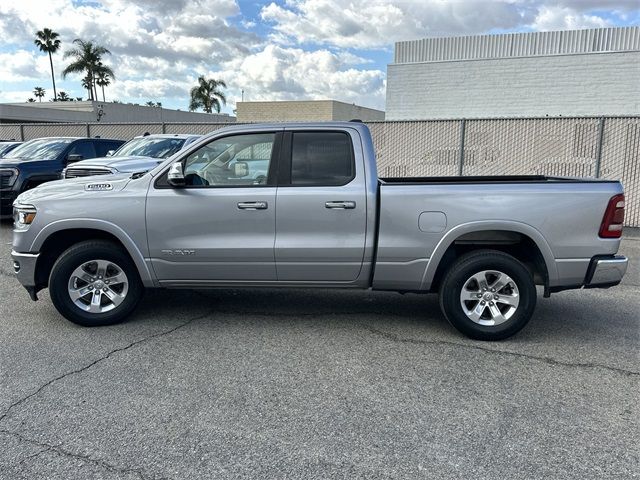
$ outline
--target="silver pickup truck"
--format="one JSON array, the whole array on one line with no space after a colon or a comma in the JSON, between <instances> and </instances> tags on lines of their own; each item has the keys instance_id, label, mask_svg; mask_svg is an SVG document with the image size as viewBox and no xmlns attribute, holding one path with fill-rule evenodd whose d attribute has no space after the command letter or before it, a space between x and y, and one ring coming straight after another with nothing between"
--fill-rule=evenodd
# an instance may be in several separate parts
<instances>
[{"instance_id":1,"label":"silver pickup truck","mask_svg":"<svg viewBox=\"0 0 640 480\"><path fill-rule=\"evenodd\" d=\"M533 315L539 285L546 296L565 289L610 287L621 282L628 259L618 254L624 214L624 192L620 182L539 177L378 178L372 138L366 126L357 122L253 125L231 126L207 135L147 173L51 182L19 195L14 205L15 221L12 256L16 275L35 301L39 290L48 287L53 304L68 320L88 327L122 322L134 310L145 288L272 287L349 288L439 294L442 311L450 323L466 336L484 340L504 339L521 330Z\"/></svg>"}]
</instances>

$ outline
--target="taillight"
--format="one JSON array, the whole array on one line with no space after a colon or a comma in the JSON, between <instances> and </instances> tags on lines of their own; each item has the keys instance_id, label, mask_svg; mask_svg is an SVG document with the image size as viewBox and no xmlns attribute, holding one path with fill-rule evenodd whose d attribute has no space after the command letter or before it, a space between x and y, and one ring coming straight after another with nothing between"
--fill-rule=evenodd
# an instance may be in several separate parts
<instances>
[{"instance_id":1,"label":"taillight","mask_svg":"<svg viewBox=\"0 0 640 480\"><path fill-rule=\"evenodd\" d=\"M602 238L620 238L622 234L624 216L625 198L623 194L619 194L614 196L610 199L601 224L599 235Z\"/></svg>"}]
</instances>

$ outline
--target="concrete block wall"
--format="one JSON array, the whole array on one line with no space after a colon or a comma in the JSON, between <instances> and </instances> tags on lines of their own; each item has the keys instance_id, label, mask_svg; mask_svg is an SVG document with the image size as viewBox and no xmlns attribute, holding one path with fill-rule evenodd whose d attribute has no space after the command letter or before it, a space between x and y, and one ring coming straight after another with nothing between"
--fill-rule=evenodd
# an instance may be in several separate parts
<instances>
[{"instance_id":1,"label":"concrete block wall","mask_svg":"<svg viewBox=\"0 0 640 480\"><path fill-rule=\"evenodd\" d=\"M388 65L386 120L456 118L545 116L640 115L640 51L623 52L595 53L491 59L482 59L396 64Z\"/></svg>"}]
</instances>

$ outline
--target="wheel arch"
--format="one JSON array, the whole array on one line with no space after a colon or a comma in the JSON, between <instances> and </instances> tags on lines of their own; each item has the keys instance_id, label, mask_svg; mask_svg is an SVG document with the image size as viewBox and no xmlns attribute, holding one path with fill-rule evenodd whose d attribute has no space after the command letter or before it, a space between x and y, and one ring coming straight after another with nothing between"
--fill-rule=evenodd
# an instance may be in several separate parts
<instances>
[{"instance_id":1,"label":"wheel arch","mask_svg":"<svg viewBox=\"0 0 640 480\"><path fill-rule=\"evenodd\" d=\"M94 220L87 221L81 220L62 220L48 225L41 230L33 241L30 251L40 252L40 257L36 266L36 285L41 288L46 287L51 269L61 253L71 246L82 241L99 239L112 241L122 247L128 254L136 266L142 282L144 286L149 287L155 286L155 280L144 258L143 254L135 243L126 232L116 225L106 221Z\"/></svg>"},{"instance_id":2,"label":"wheel arch","mask_svg":"<svg viewBox=\"0 0 640 480\"><path fill-rule=\"evenodd\" d=\"M557 269L554 257L551 249L543 235L535 228L525 223L508 221L479 221L458 225L445 234L439 242L430 258L422 278L421 290L432 290L438 286L448 266L460 255L460 251L466 252L475 249L494 249L511 254L520 260L528 260L533 274L538 274L542 277L539 282L545 286L545 292L551 282L557 279ZM520 249L515 249L511 246L518 244Z\"/></svg>"}]
</instances>

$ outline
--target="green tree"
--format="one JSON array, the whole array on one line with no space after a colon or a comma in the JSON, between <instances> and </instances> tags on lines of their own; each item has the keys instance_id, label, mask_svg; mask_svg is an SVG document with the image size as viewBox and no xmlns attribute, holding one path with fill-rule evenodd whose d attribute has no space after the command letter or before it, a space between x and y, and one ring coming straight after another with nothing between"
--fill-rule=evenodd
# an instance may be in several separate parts
<instances>
[{"instance_id":1,"label":"green tree","mask_svg":"<svg viewBox=\"0 0 640 480\"><path fill-rule=\"evenodd\" d=\"M57 101L71 101L71 97L65 92L63 91L58 92Z\"/></svg>"},{"instance_id":2,"label":"green tree","mask_svg":"<svg viewBox=\"0 0 640 480\"><path fill-rule=\"evenodd\" d=\"M50 62L50 63L54 96L54 101L57 97L54 72L52 58L52 54L57 52L61 46L61 42L58 38L59 34L48 28L44 28L36 33L36 37L33 43L42 51L48 53Z\"/></svg>"},{"instance_id":3,"label":"green tree","mask_svg":"<svg viewBox=\"0 0 640 480\"><path fill-rule=\"evenodd\" d=\"M36 101L32 98L28 98L27 102L29 103L33 103Z\"/></svg>"},{"instance_id":4,"label":"green tree","mask_svg":"<svg viewBox=\"0 0 640 480\"><path fill-rule=\"evenodd\" d=\"M64 59L72 58L72 62L66 66L62 73L63 78L72 73L87 73L83 80L83 88L88 88L90 100L96 100L97 94L95 91L95 79L99 74L107 75L112 79L116 79L112 69L101 62L102 56L112 53L107 49L91 41L86 41L76 38L73 42L76 46L64 53Z\"/></svg>"},{"instance_id":5,"label":"green tree","mask_svg":"<svg viewBox=\"0 0 640 480\"><path fill-rule=\"evenodd\" d=\"M39 101L40 103L41 101L41 100L45 95L45 89L41 87L35 87L33 92L35 97L37 97Z\"/></svg>"},{"instance_id":6,"label":"green tree","mask_svg":"<svg viewBox=\"0 0 640 480\"><path fill-rule=\"evenodd\" d=\"M89 101L92 97L92 93L93 87L91 79L92 78L87 75L87 76L83 77L81 81L81 84L83 88L87 90L88 94L87 100L88 99Z\"/></svg>"},{"instance_id":7,"label":"green tree","mask_svg":"<svg viewBox=\"0 0 640 480\"><path fill-rule=\"evenodd\" d=\"M103 102L105 102L105 90L104 92L105 87L111 84L111 80L109 74L102 70L103 66L100 61L98 73L97 71L96 84L97 86L101 87L103 99Z\"/></svg>"},{"instance_id":8,"label":"green tree","mask_svg":"<svg viewBox=\"0 0 640 480\"><path fill-rule=\"evenodd\" d=\"M189 110L194 111L201 108L207 113L212 113L214 109L219 113L221 108L221 102L226 105L226 97L222 91L218 88L228 88L223 80L205 79L203 75L198 78L198 85L192 88L190 92L190 99Z\"/></svg>"}]
</instances>

